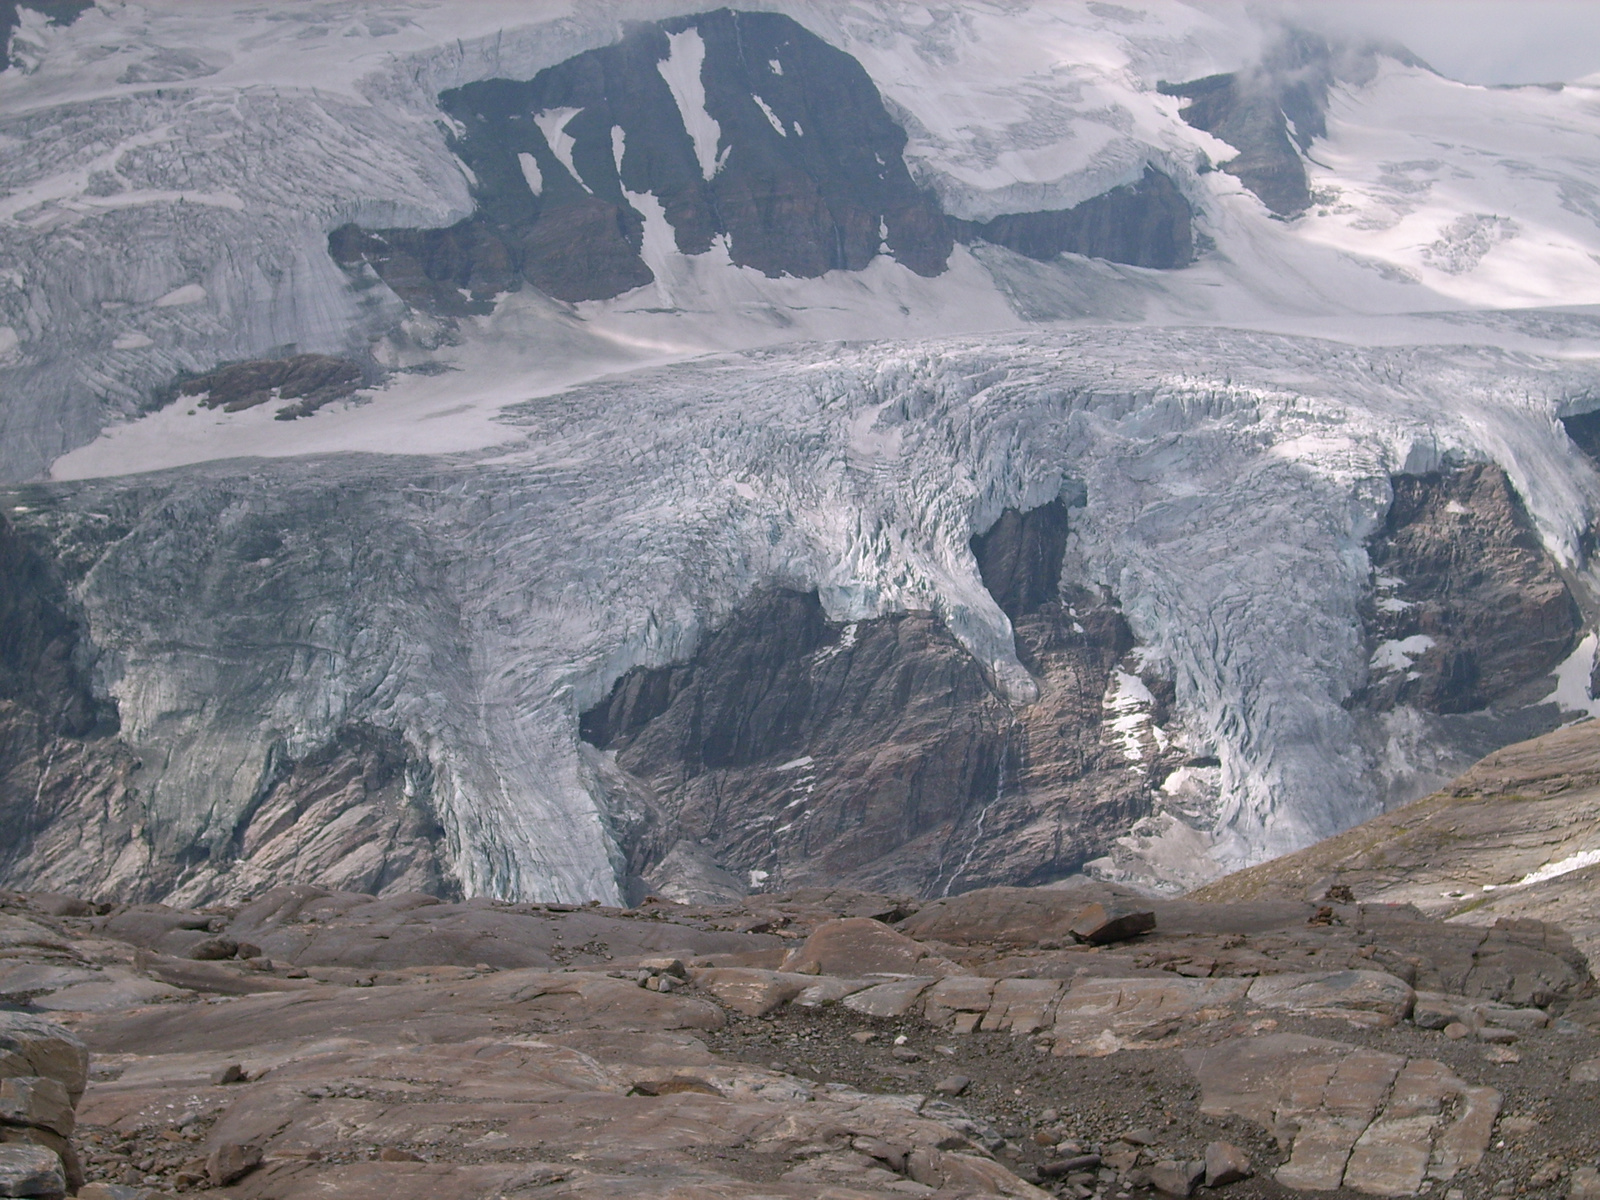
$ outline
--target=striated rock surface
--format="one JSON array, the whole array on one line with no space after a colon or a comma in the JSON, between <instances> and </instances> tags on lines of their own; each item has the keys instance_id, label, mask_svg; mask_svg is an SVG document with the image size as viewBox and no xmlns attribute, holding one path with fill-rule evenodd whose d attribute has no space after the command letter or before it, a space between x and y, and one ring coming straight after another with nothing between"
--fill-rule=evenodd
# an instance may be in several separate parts
<instances>
[{"instance_id":1,"label":"striated rock surface","mask_svg":"<svg viewBox=\"0 0 1600 1200\"><path fill-rule=\"evenodd\" d=\"M273 958L197 963L186 987L79 1008L71 986L36 996L76 1037L32 1014L0 1014L0 1134L31 1127L88 1176L79 1196L121 1199L175 1192L277 1200L337 1195L397 1200L440 1196L689 1197L879 1200L900 1196L1038 1199L1086 1184L1179 1191L1265 1175L1279 1190L1401 1196L1544 1170L1551 1154L1598 1154L1590 1084L1564 1064L1600 1049L1582 1000L1594 982L1584 971L1539 1007L1420 992L1376 964L1429 965L1398 923L1354 920L1379 906L1307 923L1307 905L1162 902L1156 927L1112 947L988 941L970 918L964 942L928 939L923 914L984 913L1022 901L1054 910L1119 895L1103 883L1085 889L1003 889L933 903L893 930L865 913L898 918L909 905L886 896L819 889L719 906L444 905L420 896L381 898L280 887L239 910L130 907L93 915L61 895L0 894L0 929L34 931L0 944L0 958L26 967L65 952L93 973L158 978L187 934L274 944ZM462 961L459 920L476 915L489 944L577 948L540 965Z\"/></svg>"},{"instance_id":2,"label":"striated rock surface","mask_svg":"<svg viewBox=\"0 0 1600 1200\"><path fill-rule=\"evenodd\" d=\"M1600 955L1600 905L1594 886L1600 866L1600 722L1587 721L1490 754L1445 789L1294 854L1225 877L1195 893L1198 899L1231 901L1279 896L1318 898L1340 887L1353 899L1405 905L1487 933L1536 943L1549 936L1556 945L1567 935L1550 932L1558 925L1569 931L1578 951L1593 960Z\"/></svg>"}]
</instances>

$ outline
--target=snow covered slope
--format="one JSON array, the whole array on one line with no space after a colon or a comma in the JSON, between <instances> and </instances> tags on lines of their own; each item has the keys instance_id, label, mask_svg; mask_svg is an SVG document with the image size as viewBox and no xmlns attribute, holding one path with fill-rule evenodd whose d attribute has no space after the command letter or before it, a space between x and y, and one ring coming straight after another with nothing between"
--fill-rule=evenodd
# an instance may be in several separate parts
<instances>
[{"instance_id":1,"label":"snow covered slope","mask_svg":"<svg viewBox=\"0 0 1600 1200\"><path fill-rule=\"evenodd\" d=\"M534 377L546 383L651 359L815 337L894 337L1082 318L1313 329L1330 317L1600 302L1596 93L1590 87L1494 89L1457 84L1383 55L1346 54L1327 98L1326 131L1305 156L1316 207L1294 221L1279 220L1231 174L1209 168L1239 151L1182 119L1183 99L1156 86L1231 71L1243 77L1281 31L1255 23L1239 5L970 4L958 8L769 4L860 61L908 133L907 165L956 218L1074 205L1158 167L1186 193L1213 248L1186 270L1153 272L1069 256L1043 264L994 246L958 247L946 273L929 281L887 259L814 281L772 277L730 264L724 250L679 254L660 214L645 210L645 249L657 281L611 300L529 315L510 336L540 361ZM366 354L391 367L420 362L442 335L427 319L406 319L387 288L355 288L327 255L326 235L339 224L447 226L472 211L471 180L451 151L438 93L478 79L520 78L617 39L625 20L694 11L688 4L533 6L488 1L467 6L419 3L329 5L314 16L241 5L105 4L60 27L34 19L17 32L23 64L0 74L0 264L0 444L5 475L26 478L143 404L174 375L295 345L302 351ZM295 453L329 437L290 429L257 440L258 449ZM434 428L401 422L397 449L430 450Z\"/></svg>"},{"instance_id":2,"label":"snow covered slope","mask_svg":"<svg viewBox=\"0 0 1600 1200\"><path fill-rule=\"evenodd\" d=\"M550 898L614 895L622 872L605 766L577 741L577 717L631 667L680 660L758 586L814 587L841 622L913 607L936 612L1016 704L1033 694L1005 617L978 579L968 541L1000 516L1081 488L1062 579L1116 598L1150 667L1176 687L1175 737L1217 776L1178 839L1221 869L1304 844L1418 792L1506 732L1487 719L1353 705L1378 660L1404 670L1424 648L1368 646L1369 539L1383 527L1394 476L1484 461L1504 467L1542 550L1585 590L1600 480L1557 419L1597 408L1600 286L1600 89L1481 88L1444 80L1400 51L1299 41L1242 4L763 2L860 64L905 135L905 168L957 231L1006 216L1059 213L1160 173L1191 209L1196 261L1166 270L958 239L940 272L912 270L889 252L887 221L870 260L803 279L743 265L722 233L690 249L663 193L625 189L649 283L600 299L558 302L528 286L464 295L458 315L411 305L377 272L329 253L335 230L448 230L474 217L491 186L456 155L467 134L440 94L488 79L520 82L620 40L628 24L697 14L694 3L333 2L310 8L106 0L66 22L23 12L0 83L0 479L17 484L15 517L64 558L128 742L162 767L146 786L146 855L220 862L285 757L298 760L355 722L401 731L432 771L431 796L467 888ZM368 389L296 421L172 400L175 384L225 363L294 353L340 355L365 369ZM700 183L716 180L735 133L712 115L693 35L676 24L659 70ZM508 185L542 198L556 176L594 197L576 108L527 113L538 135ZM1251 166L1261 156L1302 183L1310 207L1288 213ZM790 147L806 130L758 96L757 132ZM1576 659L1560 675L1567 710L1591 704ZM189 897L227 892L217 866L184 877ZM615 138L610 176L623 181L627 138ZM1124 725L1136 716L1118 692L1106 705Z\"/></svg>"}]
</instances>

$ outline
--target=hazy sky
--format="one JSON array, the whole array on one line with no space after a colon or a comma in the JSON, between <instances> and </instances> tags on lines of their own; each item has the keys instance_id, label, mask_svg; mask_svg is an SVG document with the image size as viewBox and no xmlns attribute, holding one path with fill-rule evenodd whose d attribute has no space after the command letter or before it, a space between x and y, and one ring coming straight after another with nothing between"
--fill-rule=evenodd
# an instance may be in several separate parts
<instances>
[{"instance_id":1,"label":"hazy sky","mask_svg":"<svg viewBox=\"0 0 1600 1200\"><path fill-rule=\"evenodd\" d=\"M1269 2L1261 7L1281 7L1295 13L1302 22L1335 30L1367 32L1398 40L1444 75L1474 83L1511 83L1571 81L1600 71L1600 0L1282 0L1277 5Z\"/></svg>"}]
</instances>

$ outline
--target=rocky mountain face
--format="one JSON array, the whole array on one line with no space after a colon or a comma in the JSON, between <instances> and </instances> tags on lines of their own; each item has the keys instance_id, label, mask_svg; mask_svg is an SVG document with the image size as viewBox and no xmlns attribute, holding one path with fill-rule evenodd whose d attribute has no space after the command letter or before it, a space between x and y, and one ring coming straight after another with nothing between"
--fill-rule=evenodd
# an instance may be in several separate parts
<instances>
[{"instance_id":1,"label":"rocky mountain face","mask_svg":"<svg viewBox=\"0 0 1600 1200\"><path fill-rule=\"evenodd\" d=\"M949 220L932 194L914 183L903 157L907 134L886 112L878 91L858 62L782 14L723 11L634 26L623 40L545 69L529 81L489 80L444 92L439 102L458 130L451 144L474 178L475 215L447 229L363 229L347 224L330 235L329 252L349 271L368 266L397 294L419 308L451 316L490 312L496 296L526 285L566 302L611 298L655 280L645 240L667 239L683 255L704 255L719 244L732 263L770 275L814 278L833 270L860 271L881 253L927 277L943 272L954 240L990 242L1045 261L1067 251L1145 267L1180 268L1194 258L1190 205L1168 176L1148 166L1141 180L1062 210L1007 214L985 222Z\"/></svg>"},{"instance_id":2,"label":"rocky mountain face","mask_svg":"<svg viewBox=\"0 0 1600 1200\"><path fill-rule=\"evenodd\" d=\"M1583 623L1579 608L1556 563L1541 543L1503 470L1492 464L1478 464L1422 476L1398 476L1384 527L1368 544L1375 586L1364 617L1375 646L1368 703L1381 711L1408 702L1434 713L1462 713L1481 709L1546 675L1570 654Z\"/></svg>"},{"instance_id":3,"label":"rocky mountain face","mask_svg":"<svg viewBox=\"0 0 1600 1200\"><path fill-rule=\"evenodd\" d=\"M1057 500L1026 512L1009 509L971 545L983 582L1014 626L1018 657L1039 689L1032 704L1011 704L934 614L916 612L850 623L828 622L815 594L769 591L749 601L684 664L630 671L580 723L581 734L636 779L661 816L629 853L636 888L664 895L701 896L682 876L684 858L708 856L723 872L721 894L838 882L936 896L995 882L1045 882L1071 873L1108 850L1113 837L1152 811L1152 793L1185 758L1168 737L1172 684L1136 666L1133 636L1114 602L1077 588L1063 598L1059 578L1069 519L1067 507Z\"/></svg>"},{"instance_id":4,"label":"rocky mountain face","mask_svg":"<svg viewBox=\"0 0 1600 1200\"><path fill-rule=\"evenodd\" d=\"M25 876L57 846L79 842L86 832L79 820L87 810L99 813L113 836L93 848L116 858L130 829L138 823L135 782L138 760L116 740L116 708L95 695L89 679L89 649L55 565L0 515L0 790L0 876Z\"/></svg>"}]
</instances>

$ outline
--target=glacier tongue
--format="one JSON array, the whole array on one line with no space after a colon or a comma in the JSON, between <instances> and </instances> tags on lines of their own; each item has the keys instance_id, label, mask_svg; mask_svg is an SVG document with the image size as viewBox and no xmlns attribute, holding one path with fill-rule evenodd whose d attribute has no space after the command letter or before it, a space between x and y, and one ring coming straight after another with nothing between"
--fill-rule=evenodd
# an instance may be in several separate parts
<instances>
[{"instance_id":1,"label":"glacier tongue","mask_svg":"<svg viewBox=\"0 0 1600 1200\"><path fill-rule=\"evenodd\" d=\"M1172 672L1184 726L1221 764L1224 809L1213 854L1218 869L1292 849L1374 813L1387 795L1374 723L1342 706L1367 669L1357 603L1371 583L1363 544L1386 512L1391 472L1492 456L1506 467L1547 542L1576 568L1578 535L1600 509L1600 480L1552 420L1565 399L1595 387L1592 368L1477 348L1373 350L1260 334L1132 329L992 335L918 343L803 346L700 359L588 384L505 411L505 445L448 458L337 455L205 466L120 480L29 486L16 519L97 551L77 589L129 742L164 749L145 804L157 846L221 845L257 795L272 755L303 753L354 720L399 729L434 765L436 802L467 891L540 899L616 898L617 863L594 765L578 751L577 719L627 668L680 660L757 585L817 588L831 617L848 621L906 608L933 609L1019 702L1032 682L1015 658L1009 624L981 583L967 541L1007 507L1029 509L1079 485L1088 501L1073 511L1063 582L1111 589L1148 654Z\"/></svg>"}]
</instances>

